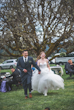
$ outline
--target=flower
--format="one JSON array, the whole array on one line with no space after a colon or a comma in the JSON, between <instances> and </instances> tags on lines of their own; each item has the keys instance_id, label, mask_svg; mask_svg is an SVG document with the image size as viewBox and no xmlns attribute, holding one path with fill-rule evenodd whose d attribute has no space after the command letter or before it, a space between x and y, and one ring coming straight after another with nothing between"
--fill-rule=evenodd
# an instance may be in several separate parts
<instances>
[{"instance_id":1,"label":"flower","mask_svg":"<svg viewBox=\"0 0 74 110\"><path fill-rule=\"evenodd\" d=\"M33 61L29 60L29 64L30 63Z\"/></svg>"}]
</instances>

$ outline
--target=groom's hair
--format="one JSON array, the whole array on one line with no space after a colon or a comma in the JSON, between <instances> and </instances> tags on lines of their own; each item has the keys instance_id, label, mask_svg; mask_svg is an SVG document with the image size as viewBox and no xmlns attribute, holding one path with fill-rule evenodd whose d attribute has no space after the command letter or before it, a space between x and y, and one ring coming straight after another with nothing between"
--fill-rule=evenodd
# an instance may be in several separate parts
<instances>
[{"instance_id":1,"label":"groom's hair","mask_svg":"<svg viewBox=\"0 0 74 110\"><path fill-rule=\"evenodd\" d=\"M23 50L22 53L26 51L29 51L27 50Z\"/></svg>"}]
</instances>

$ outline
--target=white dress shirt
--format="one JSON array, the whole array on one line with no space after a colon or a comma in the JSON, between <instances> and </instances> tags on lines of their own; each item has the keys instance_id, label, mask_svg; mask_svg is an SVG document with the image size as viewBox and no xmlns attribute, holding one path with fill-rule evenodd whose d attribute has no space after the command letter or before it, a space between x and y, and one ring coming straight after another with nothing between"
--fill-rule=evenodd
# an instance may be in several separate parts
<instances>
[{"instance_id":1,"label":"white dress shirt","mask_svg":"<svg viewBox=\"0 0 74 110\"><path fill-rule=\"evenodd\" d=\"M24 63L25 62L29 61L28 60L28 56L26 57L23 56Z\"/></svg>"}]
</instances>

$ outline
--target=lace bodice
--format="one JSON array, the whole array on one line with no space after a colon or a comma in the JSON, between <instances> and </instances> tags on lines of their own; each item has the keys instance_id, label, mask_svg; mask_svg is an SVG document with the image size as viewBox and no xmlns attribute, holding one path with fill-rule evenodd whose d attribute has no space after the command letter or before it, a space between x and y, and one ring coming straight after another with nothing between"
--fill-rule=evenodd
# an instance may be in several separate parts
<instances>
[{"instance_id":1,"label":"lace bodice","mask_svg":"<svg viewBox=\"0 0 74 110\"><path fill-rule=\"evenodd\" d=\"M44 63L40 63L39 67L43 69L43 68L47 68L47 63L45 61Z\"/></svg>"}]
</instances>

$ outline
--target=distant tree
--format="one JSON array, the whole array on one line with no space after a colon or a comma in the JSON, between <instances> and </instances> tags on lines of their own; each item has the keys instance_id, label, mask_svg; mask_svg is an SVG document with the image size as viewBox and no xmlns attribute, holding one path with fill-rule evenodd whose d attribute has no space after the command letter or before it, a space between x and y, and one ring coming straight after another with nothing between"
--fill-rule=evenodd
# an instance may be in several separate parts
<instances>
[{"instance_id":1,"label":"distant tree","mask_svg":"<svg viewBox=\"0 0 74 110\"><path fill-rule=\"evenodd\" d=\"M4 0L6 1L1 0L1 4L2 4L0 11L1 15L1 29L0 46L0 50L4 50L6 54L0 53L1 56L10 56L17 57L21 56L21 52L25 49L29 50L31 55L32 54L39 55L39 54L41 51L45 51L46 53L46 57L47 57L57 50L63 48L68 52L66 53L72 52L74 49L74 0ZM49 47L47 51L46 50L46 46L48 46Z\"/></svg>"},{"instance_id":2,"label":"distant tree","mask_svg":"<svg viewBox=\"0 0 74 110\"><path fill-rule=\"evenodd\" d=\"M66 56L66 53L65 52L61 52L60 55L62 57Z\"/></svg>"}]
</instances>

